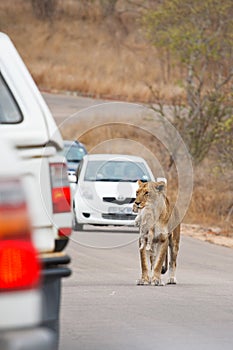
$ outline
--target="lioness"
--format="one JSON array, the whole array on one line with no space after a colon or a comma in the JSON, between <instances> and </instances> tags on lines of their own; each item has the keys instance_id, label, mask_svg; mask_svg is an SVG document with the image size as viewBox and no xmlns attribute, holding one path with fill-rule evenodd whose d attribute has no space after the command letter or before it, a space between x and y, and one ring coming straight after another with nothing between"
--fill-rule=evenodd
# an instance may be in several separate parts
<instances>
[{"instance_id":1,"label":"lioness","mask_svg":"<svg viewBox=\"0 0 233 350\"><path fill-rule=\"evenodd\" d=\"M169 246L170 257L169 266L169 278L167 284L176 284L176 279L175 275L176 271L176 261L179 248L180 234L180 228L178 212L174 207L173 211L166 194L166 185L163 181L157 182L150 182L144 183L139 180L138 183L139 187L136 193L136 198L134 203L133 210L135 212L144 208L145 212L148 211L147 216L150 215L150 219L148 222L148 235L153 237L151 250L148 250L151 264L152 276L150 280L147 259L147 253L145 245L140 251L140 255L142 274L137 283L139 285L143 285L151 283L153 285L162 285L161 276L162 267L166 259L168 247ZM145 240L149 238L145 236Z\"/></svg>"}]
</instances>

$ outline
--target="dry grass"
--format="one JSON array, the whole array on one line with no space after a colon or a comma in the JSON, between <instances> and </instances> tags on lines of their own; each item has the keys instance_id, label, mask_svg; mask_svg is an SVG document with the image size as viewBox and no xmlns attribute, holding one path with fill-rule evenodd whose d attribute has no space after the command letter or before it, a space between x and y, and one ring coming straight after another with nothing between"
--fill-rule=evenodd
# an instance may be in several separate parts
<instances>
[{"instance_id":1,"label":"dry grass","mask_svg":"<svg viewBox=\"0 0 233 350\"><path fill-rule=\"evenodd\" d=\"M155 88L169 99L176 94L182 94L182 90L172 82L168 82L166 76L166 65L160 59L159 53L145 42L140 31L135 27L135 31L128 27L128 19L126 14L120 24L117 18L110 21L98 19L98 14L94 15L99 21L84 20L76 7L74 7L75 2L70 2L74 8L66 6L56 16L52 23L38 20L33 16L29 1L25 2L18 0L13 6L9 3L0 6L1 30L9 34L23 57L35 80L42 89L73 91L91 96L97 96L134 101L151 101L151 94L147 84L154 83ZM74 10L72 18L70 12Z\"/></svg>"},{"instance_id":2,"label":"dry grass","mask_svg":"<svg viewBox=\"0 0 233 350\"><path fill-rule=\"evenodd\" d=\"M231 210L233 205L232 200L233 187L231 181L233 173L222 173L220 169L215 168L211 161L206 160L206 164L195 168L194 173L195 177L194 182L194 189L191 204L186 218L186 222L195 223L200 223L206 225L221 227L223 231L227 232L232 234L233 229L232 220L233 216Z\"/></svg>"},{"instance_id":3,"label":"dry grass","mask_svg":"<svg viewBox=\"0 0 233 350\"><path fill-rule=\"evenodd\" d=\"M118 17L112 18L111 21L102 18L98 8L92 8L77 7L77 2L70 0L65 2L59 1L59 10L52 22L40 21L33 16L29 0L11 0L0 4L0 30L7 33L11 37L40 88L53 91L74 91L80 94L89 96L143 102L151 101L152 97L148 85L154 84L154 88L168 101L177 96L183 96L183 91L177 82L181 80L182 72L178 67L169 67L168 62L161 60L160 53L146 43L131 14L125 13ZM195 181L192 201L185 221L220 226L227 230L232 230L232 213L229 217L232 200L232 187L229 173L213 172L214 166L207 160L202 166L195 169ZM123 151L129 153L133 143L133 153L143 155L149 162L155 174L158 170L153 161L153 155L163 154L163 150L160 144L137 130L123 127L116 130L109 127L102 127L83 135L81 139L92 152L121 152L123 139ZM168 158L161 156L161 163L165 174L169 179L171 197L175 200L177 192L177 175L175 171L167 171ZM66 138L76 138L77 132L75 125L62 131ZM115 139L110 142L106 142L106 138ZM148 139L144 147L142 139Z\"/></svg>"}]
</instances>

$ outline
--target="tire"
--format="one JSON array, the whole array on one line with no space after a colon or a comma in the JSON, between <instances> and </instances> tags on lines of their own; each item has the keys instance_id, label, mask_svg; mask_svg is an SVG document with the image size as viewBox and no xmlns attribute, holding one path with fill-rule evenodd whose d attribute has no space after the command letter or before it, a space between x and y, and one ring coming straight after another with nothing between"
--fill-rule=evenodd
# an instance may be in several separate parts
<instances>
[{"instance_id":1,"label":"tire","mask_svg":"<svg viewBox=\"0 0 233 350\"><path fill-rule=\"evenodd\" d=\"M78 223L76 217L75 213L73 211L73 216L72 227L74 231L82 231L83 229L83 224Z\"/></svg>"},{"instance_id":2,"label":"tire","mask_svg":"<svg viewBox=\"0 0 233 350\"><path fill-rule=\"evenodd\" d=\"M75 203L73 200L73 214L72 223L72 227L74 231L82 231L83 229L83 224L78 223L75 212Z\"/></svg>"}]
</instances>

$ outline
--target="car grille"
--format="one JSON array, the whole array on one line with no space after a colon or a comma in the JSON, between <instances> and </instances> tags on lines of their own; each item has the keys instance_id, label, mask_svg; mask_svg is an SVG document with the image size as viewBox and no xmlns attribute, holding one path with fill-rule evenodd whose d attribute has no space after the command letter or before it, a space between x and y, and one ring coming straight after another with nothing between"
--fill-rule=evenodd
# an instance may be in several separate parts
<instances>
[{"instance_id":1,"label":"car grille","mask_svg":"<svg viewBox=\"0 0 233 350\"><path fill-rule=\"evenodd\" d=\"M118 199L114 197L103 197L103 201L105 202L112 203L120 205L133 203L135 200L135 198L131 198L129 197L125 198L122 200Z\"/></svg>"},{"instance_id":2,"label":"car grille","mask_svg":"<svg viewBox=\"0 0 233 350\"><path fill-rule=\"evenodd\" d=\"M102 218L104 219L115 220L134 220L136 217L136 215L130 214L102 214Z\"/></svg>"}]
</instances>

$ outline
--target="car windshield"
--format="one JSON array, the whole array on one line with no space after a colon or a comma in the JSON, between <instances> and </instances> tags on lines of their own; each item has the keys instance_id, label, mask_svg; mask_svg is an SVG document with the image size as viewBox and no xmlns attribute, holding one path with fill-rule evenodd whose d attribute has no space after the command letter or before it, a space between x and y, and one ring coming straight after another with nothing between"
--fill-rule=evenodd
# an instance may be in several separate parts
<instances>
[{"instance_id":1,"label":"car windshield","mask_svg":"<svg viewBox=\"0 0 233 350\"><path fill-rule=\"evenodd\" d=\"M87 153L83 147L78 145L74 145L76 144L72 145L65 145L63 150L63 154L66 158L68 162L80 162L81 159L82 161L83 156Z\"/></svg>"},{"instance_id":2,"label":"car windshield","mask_svg":"<svg viewBox=\"0 0 233 350\"><path fill-rule=\"evenodd\" d=\"M113 182L111 181L117 182L121 181L130 182L135 182L139 179L143 181L150 181L151 179L149 174L144 163L140 162L124 161L110 161L100 160L96 161L92 160L87 163L87 165L84 177L84 181L106 181Z\"/></svg>"}]
</instances>

